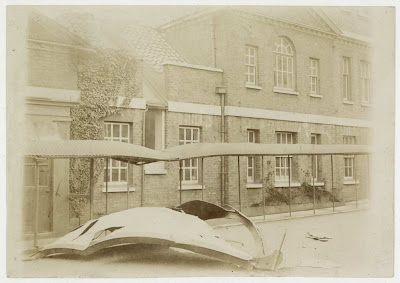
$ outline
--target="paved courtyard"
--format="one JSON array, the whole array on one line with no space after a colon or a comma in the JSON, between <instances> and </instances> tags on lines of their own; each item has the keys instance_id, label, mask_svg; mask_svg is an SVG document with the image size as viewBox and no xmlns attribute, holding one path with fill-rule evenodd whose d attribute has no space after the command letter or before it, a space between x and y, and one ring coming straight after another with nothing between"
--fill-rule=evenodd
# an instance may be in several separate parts
<instances>
[{"instance_id":1,"label":"paved courtyard","mask_svg":"<svg viewBox=\"0 0 400 283\"><path fill-rule=\"evenodd\" d=\"M20 274L30 277L152 277L211 276L333 276L352 277L385 276L390 276L392 262L391 243L383 240L381 231L374 230L370 224L373 216L369 210L360 210L351 212L280 220L257 223L266 245L267 254L278 248L283 235L287 231L283 248L284 260L277 271L247 270L197 254L170 249L126 247L105 251L86 257L66 255L32 261L26 261L20 262ZM241 248L252 250L253 246L249 232L242 226L225 226L216 228L226 239ZM325 235L333 238L326 242L316 241L306 237L307 232ZM244 243L244 246L237 244L238 240Z\"/></svg>"}]
</instances>

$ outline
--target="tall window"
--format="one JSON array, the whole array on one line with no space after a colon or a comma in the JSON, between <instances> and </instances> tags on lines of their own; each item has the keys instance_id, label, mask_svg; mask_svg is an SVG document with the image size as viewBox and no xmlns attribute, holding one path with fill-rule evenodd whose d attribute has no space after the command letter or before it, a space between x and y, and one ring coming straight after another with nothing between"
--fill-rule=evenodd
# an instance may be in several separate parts
<instances>
[{"instance_id":1,"label":"tall window","mask_svg":"<svg viewBox=\"0 0 400 283\"><path fill-rule=\"evenodd\" d=\"M369 63L365 61L361 61L361 85L362 101L365 103L370 103L370 65Z\"/></svg>"},{"instance_id":2,"label":"tall window","mask_svg":"<svg viewBox=\"0 0 400 283\"><path fill-rule=\"evenodd\" d=\"M310 59L310 93L316 94L318 93L319 85L319 60L317 59Z\"/></svg>"},{"instance_id":3,"label":"tall window","mask_svg":"<svg viewBox=\"0 0 400 283\"><path fill-rule=\"evenodd\" d=\"M289 161L288 156L277 156L276 158L275 179L277 181L288 181L289 179L289 173L290 171L290 176L292 176L292 158L291 156ZM292 144L293 142L293 135L292 133L284 132L277 132L276 135L278 144ZM290 165L289 162L290 161Z\"/></svg>"},{"instance_id":4,"label":"tall window","mask_svg":"<svg viewBox=\"0 0 400 283\"><path fill-rule=\"evenodd\" d=\"M257 83L257 48L255 47L250 46L246 46L246 84L249 85L256 85Z\"/></svg>"},{"instance_id":5,"label":"tall window","mask_svg":"<svg viewBox=\"0 0 400 283\"><path fill-rule=\"evenodd\" d=\"M317 179L318 181L318 168L320 167L319 162L320 164L320 159L317 154L316 156L312 156L312 177L316 183ZM311 144L320 144L320 134L311 134Z\"/></svg>"},{"instance_id":6,"label":"tall window","mask_svg":"<svg viewBox=\"0 0 400 283\"><path fill-rule=\"evenodd\" d=\"M350 84L350 58L346 57L343 57L343 100L346 101L351 101Z\"/></svg>"},{"instance_id":7,"label":"tall window","mask_svg":"<svg viewBox=\"0 0 400 283\"><path fill-rule=\"evenodd\" d=\"M180 161L180 165L182 170L182 181L188 183L198 183L199 163L198 159L189 159L181 162ZM183 145L187 144L198 143L200 142L200 128L196 127L188 127L180 126L179 129L179 145Z\"/></svg>"},{"instance_id":8,"label":"tall window","mask_svg":"<svg viewBox=\"0 0 400 283\"><path fill-rule=\"evenodd\" d=\"M129 143L129 124L125 123L104 122L104 126L105 140L124 142ZM109 172L108 173L108 181L116 184L121 183L127 183L128 163L111 159L108 168ZM106 168L104 168L104 183L106 180Z\"/></svg>"},{"instance_id":9,"label":"tall window","mask_svg":"<svg viewBox=\"0 0 400 283\"><path fill-rule=\"evenodd\" d=\"M350 179L350 180L354 179L354 155L345 155L344 158L344 163L345 173L344 178L346 179ZM356 140L355 136L344 136L343 139L343 143L346 144L355 144Z\"/></svg>"},{"instance_id":10,"label":"tall window","mask_svg":"<svg viewBox=\"0 0 400 283\"><path fill-rule=\"evenodd\" d=\"M247 182L250 183L254 183L255 179L255 169L256 171L255 157L248 157L247 160ZM247 133L248 139L248 143L256 143L256 131L252 130L248 130Z\"/></svg>"},{"instance_id":11,"label":"tall window","mask_svg":"<svg viewBox=\"0 0 400 283\"><path fill-rule=\"evenodd\" d=\"M294 90L295 81L294 64L294 55L293 48L289 41L284 38L280 37L276 43L275 53L275 87L288 90Z\"/></svg>"}]
</instances>

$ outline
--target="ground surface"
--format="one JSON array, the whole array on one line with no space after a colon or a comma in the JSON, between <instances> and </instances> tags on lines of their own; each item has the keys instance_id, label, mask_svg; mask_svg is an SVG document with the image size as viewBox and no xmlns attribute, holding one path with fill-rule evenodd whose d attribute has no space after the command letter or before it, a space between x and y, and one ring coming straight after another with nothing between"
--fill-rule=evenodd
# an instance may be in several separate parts
<instances>
[{"instance_id":1,"label":"ground surface","mask_svg":"<svg viewBox=\"0 0 400 283\"><path fill-rule=\"evenodd\" d=\"M260 223L256 223L265 241L267 254L279 248L280 242L285 231L287 231L285 242L282 251L285 258L277 271L247 270L203 256L187 252L183 253L177 250L163 249L145 249L134 247L129 248L125 247L97 253L88 257L70 256L60 256L30 261L22 261L20 267L20 275L27 277L145 277L218 276L330 276L353 277L390 276L392 260L391 243L381 243L381 238L378 231L374 231L370 224L370 215L368 211L358 211L353 212ZM235 241L239 239L245 244L241 247L248 250L253 250L251 238L247 230L242 226L217 228L219 232L234 245L238 245ZM325 242L316 241L305 237L306 232L315 233L332 237L329 241Z\"/></svg>"}]
</instances>

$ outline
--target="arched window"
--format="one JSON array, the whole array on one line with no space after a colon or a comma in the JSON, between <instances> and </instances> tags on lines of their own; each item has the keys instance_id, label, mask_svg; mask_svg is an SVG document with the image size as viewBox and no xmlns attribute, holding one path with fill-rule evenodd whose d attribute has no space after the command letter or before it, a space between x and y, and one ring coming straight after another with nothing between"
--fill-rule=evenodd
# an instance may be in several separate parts
<instances>
[{"instance_id":1,"label":"arched window","mask_svg":"<svg viewBox=\"0 0 400 283\"><path fill-rule=\"evenodd\" d=\"M289 90L294 90L295 86L295 82L294 59L294 52L293 48L291 44L286 38L280 37L276 43L275 53L275 87L277 88Z\"/></svg>"}]
</instances>

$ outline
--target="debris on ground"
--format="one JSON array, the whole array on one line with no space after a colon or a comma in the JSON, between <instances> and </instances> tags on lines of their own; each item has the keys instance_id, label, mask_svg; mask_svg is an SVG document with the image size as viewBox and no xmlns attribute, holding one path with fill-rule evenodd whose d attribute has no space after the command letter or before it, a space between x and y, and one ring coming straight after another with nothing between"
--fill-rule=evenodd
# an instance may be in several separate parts
<instances>
[{"instance_id":1,"label":"debris on ground","mask_svg":"<svg viewBox=\"0 0 400 283\"><path fill-rule=\"evenodd\" d=\"M311 238L311 239L320 241L325 242L326 242L330 239L331 239L333 238L325 235L323 237L322 235L312 234L309 232L307 232L306 235L307 238Z\"/></svg>"}]
</instances>

